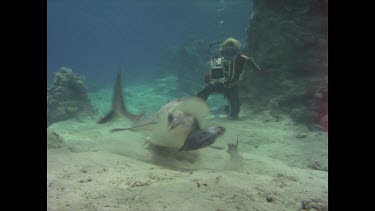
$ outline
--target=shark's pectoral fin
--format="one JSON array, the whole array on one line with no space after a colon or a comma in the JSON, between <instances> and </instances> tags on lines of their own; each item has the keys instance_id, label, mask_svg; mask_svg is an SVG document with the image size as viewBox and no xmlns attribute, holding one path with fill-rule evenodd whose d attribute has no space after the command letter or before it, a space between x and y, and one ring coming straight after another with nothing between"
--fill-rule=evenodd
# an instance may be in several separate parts
<instances>
[{"instance_id":1,"label":"shark's pectoral fin","mask_svg":"<svg viewBox=\"0 0 375 211\"><path fill-rule=\"evenodd\" d=\"M115 132L127 130L130 130L132 128L113 128L115 129L111 129L110 132Z\"/></svg>"},{"instance_id":2,"label":"shark's pectoral fin","mask_svg":"<svg viewBox=\"0 0 375 211\"><path fill-rule=\"evenodd\" d=\"M157 122L158 121L153 121L151 122L146 123L138 125L137 125L127 128L116 128L111 130L111 132L115 132L127 130L132 130L138 128L147 126L152 124L156 124Z\"/></svg>"}]
</instances>

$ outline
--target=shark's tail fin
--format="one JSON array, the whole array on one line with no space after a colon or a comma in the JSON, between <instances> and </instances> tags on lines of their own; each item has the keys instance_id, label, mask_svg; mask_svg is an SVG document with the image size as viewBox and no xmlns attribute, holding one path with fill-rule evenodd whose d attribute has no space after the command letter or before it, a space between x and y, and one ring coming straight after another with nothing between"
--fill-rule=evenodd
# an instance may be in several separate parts
<instances>
[{"instance_id":1,"label":"shark's tail fin","mask_svg":"<svg viewBox=\"0 0 375 211\"><path fill-rule=\"evenodd\" d=\"M114 89L112 100L112 109L107 115L100 119L97 123L101 124L109 122L115 119L116 118L121 116L129 119L135 121L139 119L139 115L130 114L132 113L128 112L124 103L124 99L122 91L122 86L121 77L122 79L121 73L121 69L118 73L115 84Z\"/></svg>"}]
</instances>

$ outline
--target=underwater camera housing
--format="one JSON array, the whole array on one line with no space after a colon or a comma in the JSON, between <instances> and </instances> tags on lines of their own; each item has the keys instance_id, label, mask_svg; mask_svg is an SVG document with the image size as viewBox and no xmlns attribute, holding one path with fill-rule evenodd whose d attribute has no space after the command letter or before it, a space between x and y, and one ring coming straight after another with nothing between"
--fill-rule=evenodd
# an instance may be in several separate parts
<instances>
[{"instance_id":1,"label":"underwater camera housing","mask_svg":"<svg viewBox=\"0 0 375 211\"><path fill-rule=\"evenodd\" d=\"M211 60L210 78L210 83L221 83L225 82L226 76L225 78L224 67L224 58L222 57L216 57Z\"/></svg>"}]
</instances>

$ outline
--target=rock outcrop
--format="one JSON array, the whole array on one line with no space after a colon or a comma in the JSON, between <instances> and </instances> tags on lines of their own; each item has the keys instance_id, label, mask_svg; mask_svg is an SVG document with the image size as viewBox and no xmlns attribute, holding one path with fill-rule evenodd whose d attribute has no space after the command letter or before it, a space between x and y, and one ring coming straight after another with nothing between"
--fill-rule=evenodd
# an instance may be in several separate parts
<instances>
[{"instance_id":1,"label":"rock outcrop","mask_svg":"<svg viewBox=\"0 0 375 211\"><path fill-rule=\"evenodd\" d=\"M328 100L328 1L324 0L254 0L253 10L248 31L248 40L243 51L250 56L266 71L262 75L255 72L249 73L241 87L242 93L246 93L243 102L248 103L256 110L272 110L288 114L297 122L309 124L319 123L320 119L328 114L327 108Z\"/></svg>"},{"instance_id":2,"label":"rock outcrop","mask_svg":"<svg viewBox=\"0 0 375 211\"><path fill-rule=\"evenodd\" d=\"M72 70L65 67L61 67L58 71L54 73L53 83L47 90L47 127L55 122L66 120L73 117L90 116L96 114L96 110L92 106L87 94L87 87L85 83L85 77L74 74Z\"/></svg>"}]
</instances>

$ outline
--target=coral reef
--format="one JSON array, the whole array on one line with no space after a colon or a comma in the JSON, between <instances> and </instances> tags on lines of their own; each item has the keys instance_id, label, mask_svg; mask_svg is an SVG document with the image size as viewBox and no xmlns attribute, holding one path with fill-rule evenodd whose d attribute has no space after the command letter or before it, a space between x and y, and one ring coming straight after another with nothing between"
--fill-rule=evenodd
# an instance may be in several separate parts
<instances>
[{"instance_id":1,"label":"coral reef","mask_svg":"<svg viewBox=\"0 0 375 211\"><path fill-rule=\"evenodd\" d=\"M53 83L47 90L47 127L55 122L66 120L70 118L84 116L91 116L96 114L96 110L92 106L87 94L87 87L85 83L85 78L81 76L74 74L72 70L65 67L61 67L58 71L54 73Z\"/></svg>"},{"instance_id":2,"label":"coral reef","mask_svg":"<svg viewBox=\"0 0 375 211\"><path fill-rule=\"evenodd\" d=\"M249 73L241 87L242 92L247 94L244 103L249 103L258 110L273 110L287 113L297 122L308 124L316 124L327 114L328 90L328 82L327 78L328 66L328 18L327 1L319 0L254 0L253 12L250 18L250 24L248 30L248 38L244 52L253 58L266 71L263 76L253 72Z\"/></svg>"}]
</instances>

